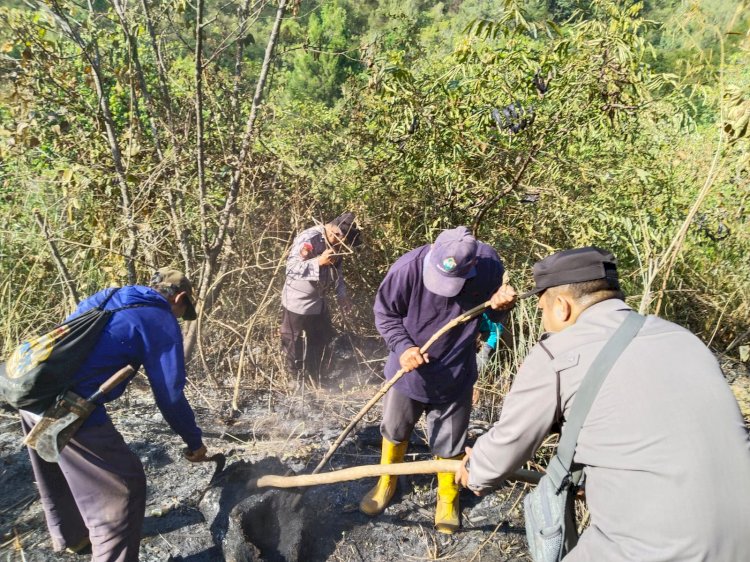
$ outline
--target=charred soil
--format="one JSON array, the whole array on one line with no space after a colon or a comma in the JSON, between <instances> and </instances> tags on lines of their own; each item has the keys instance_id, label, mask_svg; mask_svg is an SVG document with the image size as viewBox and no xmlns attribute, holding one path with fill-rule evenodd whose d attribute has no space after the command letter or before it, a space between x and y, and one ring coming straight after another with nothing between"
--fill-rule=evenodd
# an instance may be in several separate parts
<instances>
[{"instance_id":1,"label":"charred soil","mask_svg":"<svg viewBox=\"0 0 750 562\"><path fill-rule=\"evenodd\" d=\"M177 560L196 562L261 560L348 561L429 560L439 559L497 561L528 560L521 507L525 485L511 484L483 498L461 491L462 530L453 535L440 534L433 529L436 481L434 476L402 476L396 497L382 515L372 518L359 513L358 502L374 483L372 479L292 490L257 489L251 482L262 474L310 473L340 431L381 384L374 371L352 371L351 364L330 375L322 384L298 381L295 390L255 392L240 414L231 415L221 396L228 388L209 393L191 385L190 397L211 453L223 453L227 463L223 468L214 463L190 463L182 458L182 441L171 432L156 408L144 378L138 376L124 398L110 405L110 416L133 450L141 457L148 479L147 509L140 554L142 562ZM26 450L21 444L20 424L15 413L0 410L0 556L2 560L44 562L85 560L88 556L54 553L50 542ZM378 425L381 409L377 405L335 454L326 470L379 463L380 441ZM416 428L409 447L406 461L430 459L422 428ZM470 431L470 442L487 429L491 413L481 407L475 409ZM724 365L733 387L749 385L745 366Z\"/></svg>"}]
</instances>

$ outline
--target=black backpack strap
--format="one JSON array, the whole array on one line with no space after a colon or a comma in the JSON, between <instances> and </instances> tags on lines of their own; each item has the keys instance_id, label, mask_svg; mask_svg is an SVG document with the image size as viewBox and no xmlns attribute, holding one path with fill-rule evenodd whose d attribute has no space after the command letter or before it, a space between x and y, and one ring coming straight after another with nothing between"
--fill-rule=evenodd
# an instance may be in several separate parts
<instances>
[{"instance_id":1,"label":"black backpack strap","mask_svg":"<svg viewBox=\"0 0 750 562\"><path fill-rule=\"evenodd\" d=\"M142 304L135 304L125 305L117 308L106 310L106 312L111 313L117 312L126 309L142 307L154 306L155 305L140 303ZM96 308L100 310L104 311L107 304L110 300L122 287L117 287L112 290L105 298Z\"/></svg>"},{"instance_id":2,"label":"black backpack strap","mask_svg":"<svg viewBox=\"0 0 750 562\"><path fill-rule=\"evenodd\" d=\"M106 305L109 301L114 295L116 293L122 288L118 287L115 287L96 308L101 309L99 310L104 310Z\"/></svg>"},{"instance_id":3,"label":"black backpack strap","mask_svg":"<svg viewBox=\"0 0 750 562\"><path fill-rule=\"evenodd\" d=\"M148 304L143 303L139 304L135 304L125 305L124 306L113 309L107 311L112 313L127 309L143 307L156 307L156 306L152 304Z\"/></svg>"}]
</instances>

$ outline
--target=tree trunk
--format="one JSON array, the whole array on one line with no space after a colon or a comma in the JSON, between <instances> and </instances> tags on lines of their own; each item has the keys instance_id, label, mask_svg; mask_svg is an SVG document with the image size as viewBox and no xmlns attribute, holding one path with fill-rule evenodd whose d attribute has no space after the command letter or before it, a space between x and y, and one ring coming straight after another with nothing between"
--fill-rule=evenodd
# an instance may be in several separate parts
<instances>
[{"instance_id":1,"label":"tree trunk","mask_svg":"<svg viewBox=\"0 0 750 562\"><path fill-rule=\"evenodd\" d=\"M121 196L121 210L128 235L125 251L126 267L129 284L135 284L137 279L135 264L138 246L137 229L134 218L132 201L122 160L122 155L109 104L108 97L103 84L99 54L97 42L93 39L88 45L84 42L77 28L73 26L58 2L54 1L50 4L52 14L61 24L62 29L81 50L84 56L91 67L91 72L94 82L100 109L104 123Z\"/></svg>"},{"instance_id":2,"label":"tree trunk","mask_svg":"<svg viewBox=\"0 0 750 562\"><path fill-rule=\"evenodd\" d=\"M230 223L230 217L235 210L240 187L243 179L243 172L245 163L251 151L254 138L255 126L258 110L263 98L263 93L270 68L273 55L278 39L280 27L286 10L287 0L280 0L272 30L265 51L261 72L258 80L239 155L235 167L225 203L219 219L219 229L212 245L204 257L204 262L200 280L199 303L199 315L210 311L206 298L214 278L217 261L223 249ZM191 356L195 346L198 327L197 323L191 323L184 340L186 361ZM219 296L215 291L212 301Z\"/></svg>"}]
</instances>

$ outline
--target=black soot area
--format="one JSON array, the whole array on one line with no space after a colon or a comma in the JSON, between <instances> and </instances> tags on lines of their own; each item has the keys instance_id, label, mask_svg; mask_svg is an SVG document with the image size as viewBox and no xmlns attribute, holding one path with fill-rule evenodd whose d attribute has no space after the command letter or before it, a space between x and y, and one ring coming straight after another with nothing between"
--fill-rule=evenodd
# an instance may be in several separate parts
<instances>
[{"instance_id":1,"label":"black soot area","mask_svg":"<svg viewBox=\"0 0 750 562\"><path fill-rule=\"evenodd\" d=\"M300 501L300 492L289 490L257 488L254 482L261 476L268 474L285 474L287 470L277 459L267 458L257 463L241 462L231 464L217 477L200 502L200 508L210 526L214 540L222 549L225 560L238 562L255 561L281 562L298 560L307 549L305 544L306 510L304 503Z\"/></svg>"},{"instance_id":2,"label":"black soot area","mask_svg":"<svg viewBox=\"0 0 750 562\"><path fill-rule=\"evenodd\" d=\"M303 504L295 505L297 494L281 490L272 490L249 498L240 504L238 512L242 533L246 540L259 550L261 559L270 562L278 562L298 560L302 554L308 550L303 540L305 527L305 509Z\"/></svg>"}]
</instances>

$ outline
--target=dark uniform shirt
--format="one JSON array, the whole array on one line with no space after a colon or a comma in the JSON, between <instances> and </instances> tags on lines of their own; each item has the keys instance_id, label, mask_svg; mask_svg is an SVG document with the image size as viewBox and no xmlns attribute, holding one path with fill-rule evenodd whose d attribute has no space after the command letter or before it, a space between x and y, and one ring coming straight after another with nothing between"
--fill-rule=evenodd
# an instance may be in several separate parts
<instances>
[{"instance_id":1,"label":"dark uniform shirt","mask_svg":"<svg viewBox=\"0 0 750 562\"><path fill-rule=\"evenodd\" d=\"M489 245L478 242L476 276L467 280L461 292L455 297L444 297L431 292L423 285L422 274L425 258L432 245L419 247L402 256L391 267L378 290L374 307L376 328L385 340L390 352L385 368L385 377L390 380L400 368L399 357L407 348L424 345L432 335L450 321L472 308L488 300L501 285L504 271L502 263L496 252ZM399 379L395 386L401 393L420 402L438 404L450 402L470 387L476 380L475 342L480 320L478 317L466 323L453 328L432 344L427 353L431 362Z\"/></svg>"}]
</instances>

